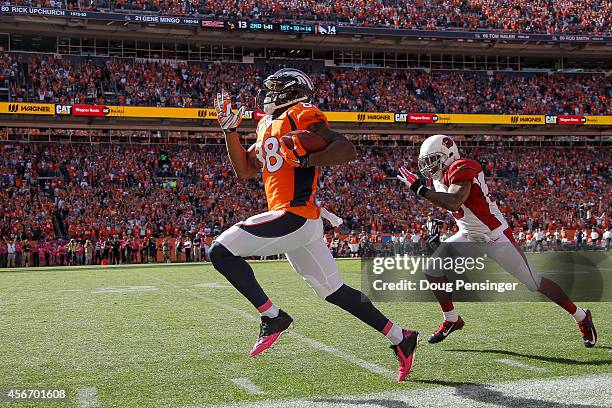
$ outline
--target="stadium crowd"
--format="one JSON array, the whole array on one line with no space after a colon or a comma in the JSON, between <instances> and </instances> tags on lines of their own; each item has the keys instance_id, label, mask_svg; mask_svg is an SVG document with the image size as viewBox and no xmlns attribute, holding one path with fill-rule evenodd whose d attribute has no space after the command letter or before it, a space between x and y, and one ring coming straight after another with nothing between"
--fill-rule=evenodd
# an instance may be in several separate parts
<instances>
[{"instance_id":1,"label":"stadium crowd","mask_svg":"<svg viewBox=\"0 0 612 408\"><path fill-rule=\"evenodd\" d=\"M95 0L88 1L73 0L3 0L2 4L9 4L85 10L149 12L167 15L196 16L206 16L226 19L235 18L244 18L267 21L321 21L344 25L435 30L476 30L481 29L533 33L587 33L594 34L609 33L612 26L612 4L606 0L591 0L586 4L577 0L552 1L548 0L417 0L409 2L397 0L294 0L281 2L270 0L247 0L238 2L227 0Z\"/></svg>"},{"instance_id":2,"label":"stadium crowd","mask_svg":"<svg viewBox=\"0 0 612 408\"><path fill-rule=\"evenodd\" d=\"M2 143L0 150L0 266L16 262L16 247L22 254L24 245L37 254L33 264L65 263L150 261L203 259L210 239L236 222L267 208L261 179L240 182L233 175L223 146L135 146L131 145ZM468 152L482 162L496 200L517 234L560 234L568 230L584 231L586 241L601 245L604 232L612 227L610 180L612 157L588 149L478 148ZM404 189L394 177L400 164L414 164L415 148L361 147L357 161L345 166L323 169L318 197L324 207L346 219L343 228L329 233L363 233L375 241L385 234L424 236L423 225L429 212L444 220L449 231L454 228L451 219ZM159 161L165 153L170 157L170 163ZM593 241L592 231L599 233ZM195 246L201 249L196 256Z\"/></svg>"},{"instance_id":3,"label":"stadium crowd","mask_svg":"<svg viewBox=\"0 0 612 408\"><path fill-rule=\"evenodd\" d=\"M316 92L315 103L324 110L413 112L583 115L612 114L612 81L603 74L512 74L499 72L489 75L483 72L332 68L313 75ZM211 107L214 96L222 87L235 96L238 102L254 108L256 94L266 74L263 68L252 64L213 64L153 62L146 63L123 59L110 59L104 63L98 60L76 62L51 55L25 55L6 53L0 62L0 83L6 83L11 101L66 103L194 107ZM398 99L398 92L405 96Z\"/></svg>"}]
</instances>

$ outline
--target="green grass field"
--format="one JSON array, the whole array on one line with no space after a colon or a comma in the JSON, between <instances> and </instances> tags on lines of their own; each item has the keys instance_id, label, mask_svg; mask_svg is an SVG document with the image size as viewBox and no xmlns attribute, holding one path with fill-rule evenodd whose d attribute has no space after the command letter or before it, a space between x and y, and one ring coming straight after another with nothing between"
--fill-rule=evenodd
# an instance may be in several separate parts
<instances>
[{"instance_id":1,"label":"green grass field","mask_svg":"<svg viewBox=\"0 0 612 408\"><path fill-rule=\"evenodd\" d=\"M397 401L396 405L377 405L376 399L341 402L337 397L351 398L367 395L405 396L436 395L418 390L449 386L455 399L467 385L481 391L488 389L486 384L506 384L511 393L513 381L528 381L522 385L547 384L544 379L577 376L602 386L602 393L588 392L592 397L588 406L565 402L563 392L570 394L571 386L545 398L559 398L558 405L538 400L539 395L513 405L555 408L612 406L612 318L612 303L585 303L592 311L600 336L597 348L585 349L574 321L553 303L463 303L458 306L467 326L439 345L420 344L411 381L399 385L391 378L397 365L385 338L335 306L319 300L286 262L258 262L253 264L257 275L273 301L294 316L294 327L272 350L255 359L246 355L258 333L258 314L209 264L76 268L3 271L0 275L0 353L0 387L68 388L69 401L50 403L0 403L0 406L37 407L163 407L174 408L254 402L254 406L275 406L272 401L294 400L296 406L386 406L390 407L443 406L434 404L414 405ZM399 324L419 330L425 339L442 319L436 303L379 302L380 309ZM339 261L345 282L360 288L359 261ZM452 404L448 406L487 406L504 391L496 391L488 397L467 397L465 405ZM393 401L392 397L380 397L385 401Z\"/></svg>"}]
</instances>

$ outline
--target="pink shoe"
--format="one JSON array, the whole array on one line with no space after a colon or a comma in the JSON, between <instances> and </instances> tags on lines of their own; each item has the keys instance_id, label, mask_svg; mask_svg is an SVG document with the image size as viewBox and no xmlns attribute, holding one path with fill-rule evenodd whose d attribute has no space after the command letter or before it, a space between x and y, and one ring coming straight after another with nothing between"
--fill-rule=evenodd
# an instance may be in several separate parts
<instances>
[{"instance_id":1,"label":"pink shoe","mask_svg":"<svg viewBox=\"0 0 612 408\"><path fill-rule=\"evenodd\" d=\"M252 356L256 356L262 353L276 343L282 334L284 332L289 328L293 320L288 314L281 310L280 309L278 317L272 318L263 315L261 318L260 334L255 344L249 353Z\"/></svg>"},{"instance_id":2,"label":"pink shoe","mask_svg":"<svg viewBox=\"0 0 612 408\"><path fill-rule=\"evenodd\" d=\"M414 362L414 358L417 344L420 339L418 331L404 329L403 332L404 339L397 345L392 345L391 348L394 352L399 362L397 381L400 382L404 381L410 373Z\"/></svg>"}]
</instances>

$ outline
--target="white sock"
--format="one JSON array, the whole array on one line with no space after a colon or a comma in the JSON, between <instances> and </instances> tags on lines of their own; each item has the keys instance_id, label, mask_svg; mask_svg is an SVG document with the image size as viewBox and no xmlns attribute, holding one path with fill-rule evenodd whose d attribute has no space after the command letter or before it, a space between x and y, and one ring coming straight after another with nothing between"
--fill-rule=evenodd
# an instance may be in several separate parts
<instances>
[{"instance_id":1,"label":"white sock","mask_svg":"<svg viewBox=\"0 0 612 408\"><path fill-rule=\"evenodd\" d=\"M457 311L453 308L452 310L447 312L443 312L444 320L446 321L453 322L457 322L459 316Z\"/></svg>"},{"instance_id":2,"label":"white sock","mask_svg":"<svg viewBox=\"0 0 612 408\"><path fill-rule=\"evenodd\" d=\"M584 320L586 316L586 314L583 308L577 306L576 312L572 314L572 316L576 322L580 322Z\"/></svg>"},{"instance_id":3,"label":"white sock","mask_svg":"<svg viewBox=\"0 0 612 408\"><path fill-rule=\"evenodd\" d=\"M402 342L404 337L403 336L403 331L401 327L395 324L393 324L391 328L387 333L385 336L388 338L393 345L396 345Z\"/></svg>"},{"instance_id":4,"label":"white sock","mask_svg":"<svg viewBox=\"0 0 612 408\"><path fill-rule=\"evenodd\" d=\"M272 304L271 305L271 306L263 312L261 314L262 316L266 316L272 318L276 318L279 314L279 309L276 305Z\"/></svg>"}]
</instances>

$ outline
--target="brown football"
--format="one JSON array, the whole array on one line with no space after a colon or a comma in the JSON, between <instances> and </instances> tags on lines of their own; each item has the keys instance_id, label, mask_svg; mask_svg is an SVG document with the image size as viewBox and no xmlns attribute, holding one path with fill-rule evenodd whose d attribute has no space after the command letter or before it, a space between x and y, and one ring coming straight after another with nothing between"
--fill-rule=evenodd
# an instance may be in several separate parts
<instances>
[{"instance_id":1,"label":"brown football","mask_svg":"<svg viewBox=\"0 0 612 408\"><path fill-rule=\"evenodd\" d=\"M296 130L288 133L282 136L283 141L287 147L287 148L292 149L294 148L294 144L291 136L296 136L300 139L301 144L308 153L315 153L320 151L327 147L327 142L321 137L315 133L307 130Z\"/></svg>"}]
</instances>

